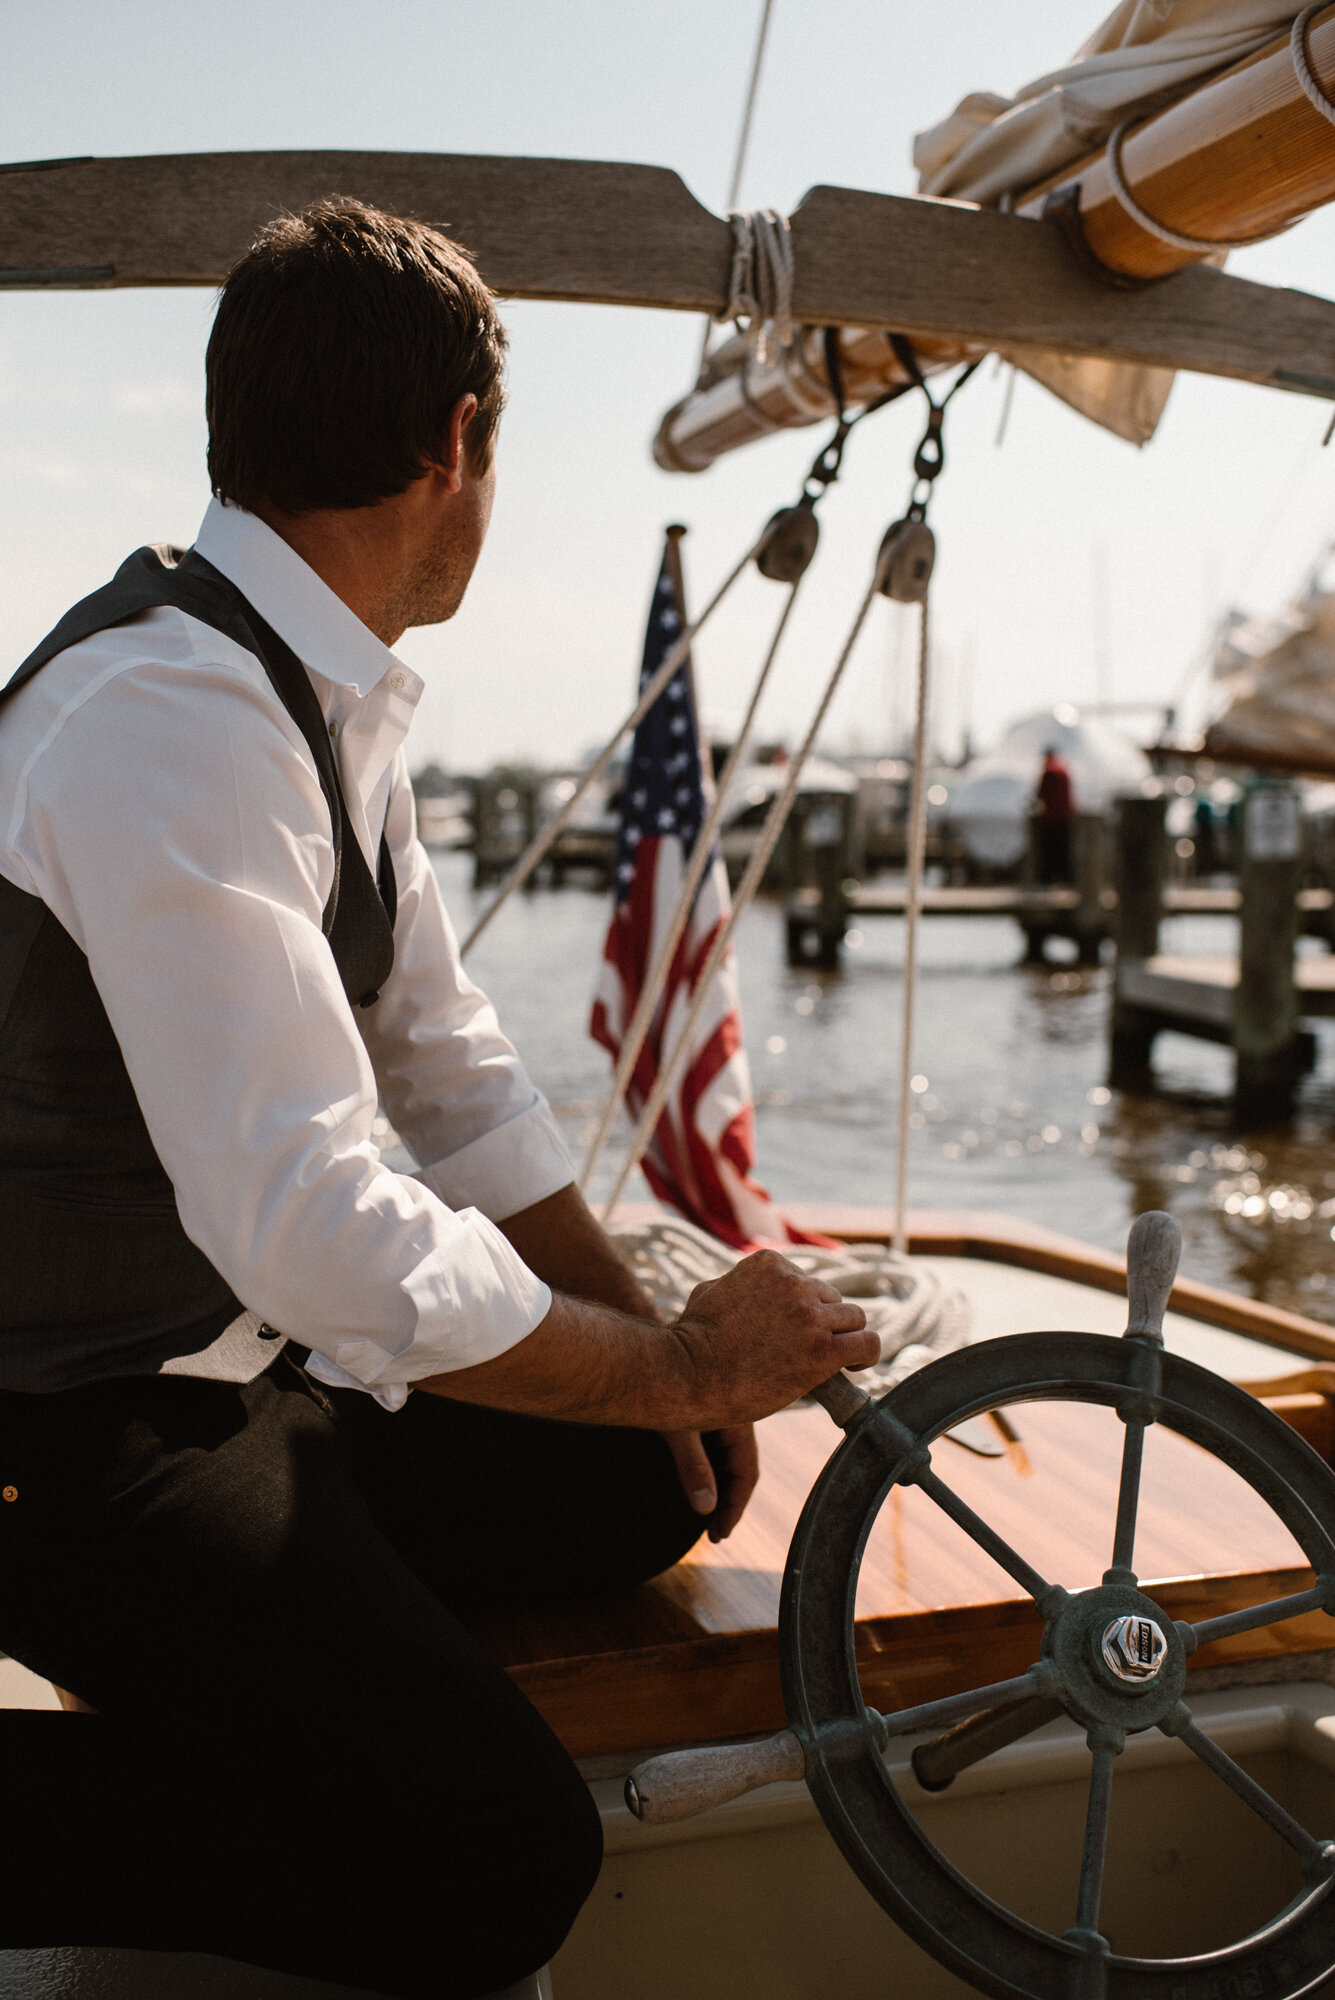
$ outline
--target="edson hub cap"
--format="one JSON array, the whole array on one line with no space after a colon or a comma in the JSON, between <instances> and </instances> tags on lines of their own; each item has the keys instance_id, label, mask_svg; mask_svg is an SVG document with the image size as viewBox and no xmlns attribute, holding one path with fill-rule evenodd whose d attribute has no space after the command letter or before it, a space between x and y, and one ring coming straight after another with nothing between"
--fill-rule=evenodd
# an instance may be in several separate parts
<instances>
[{"instance_id":1,"label":"edson hub cap","mask_svg":"<svg viewBox=\"0 0 1335 2000\"><path fill-rule=\"evenodd\" d=\"M1106 1626L1101 1639L1101 1656L1108 1669L1120 1680L1133 1685L1141 1685L1155 1678L1167 1654L1168 1644L1162 1629L1151 1617L1137 1615L1123 1615L1114 1619Z\"/></svg>"}]
</instances>

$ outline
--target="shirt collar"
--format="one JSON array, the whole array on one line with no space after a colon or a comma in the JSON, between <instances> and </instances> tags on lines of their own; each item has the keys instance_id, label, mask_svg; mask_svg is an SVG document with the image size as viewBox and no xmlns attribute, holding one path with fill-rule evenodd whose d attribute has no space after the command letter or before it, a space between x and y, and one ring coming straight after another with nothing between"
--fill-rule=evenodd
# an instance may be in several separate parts
<instances>
[{"instance_id":1,"label":"shirt collar","mask_svg":"<svg viewBox=\"0 0 1335 2000\"><path fill-rule=\"evenodd\" d=\"M280 536L256 516L215 498L210 502L195 542L196 551L227 577L308 666L330 682L352 688L363 697L399 664L396 657Z\"/></svg>"}]
</instances>

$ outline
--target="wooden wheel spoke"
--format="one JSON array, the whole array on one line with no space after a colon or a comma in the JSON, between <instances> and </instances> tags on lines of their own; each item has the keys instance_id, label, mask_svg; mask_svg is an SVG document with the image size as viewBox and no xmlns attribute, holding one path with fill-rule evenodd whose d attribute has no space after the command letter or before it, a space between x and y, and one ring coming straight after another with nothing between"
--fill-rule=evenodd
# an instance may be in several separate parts
<instances>
[{"instance_id":1,"label":"wooden wheel spoke","mask_svg":"<svg viewBox=\"0 0 1335 2000\"><path fill-rule=\"evenodd\" d=\"M1057 1718L1065 1711L1057 1697L1032 1696L973 1714L931 1742L916 1747L911 1759L915 1776L922 1787L930 1791L944 1790L962 1770L967 1769Z\"/></svg>"}]
</instances>

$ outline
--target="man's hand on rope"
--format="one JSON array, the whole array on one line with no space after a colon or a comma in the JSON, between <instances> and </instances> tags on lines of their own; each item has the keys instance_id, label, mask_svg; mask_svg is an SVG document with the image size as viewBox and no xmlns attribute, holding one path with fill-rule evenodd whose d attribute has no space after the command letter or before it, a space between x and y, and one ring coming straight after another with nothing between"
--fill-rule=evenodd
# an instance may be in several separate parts
<instances>
[{"instance_id":1,"label":"man's hand on rope","mask_svg":"<svg viewBox=\"0 0 1335 2000\"><path fill-rule=\"evenodd\" d=\"M706 1439L697 1431L661 1433L672 1454L684 1492L696 1513L713 1516L708 1531L711 1543L727 1539L740 1520L759 1478L759 1457L754 1427L748 1424L711 1432Z\"/></svg>"},{"instance_id":2,"label":"man's hand on rope","mask_svg":"<svg viewBox=\"0 0 1335 2000\"><path fill-rule=\"evenodd\" d=\"M745 1258L721 1276L697 1285L670 1329L682 1344L702 1407L701 1429L726 1429L782 1408L843 1368L869 1367L880 1358L879 1336L868 1330L862 1308L819 1279L806 1277L778 1251L764 1250Z\"/></svg>"},{"instance_id":3,"label":"man's hand on rope","mask_svg":"<svg viewBox=\"0 0 1335 2000\"><path fill-rule=\"evenodd\" d=\"M668 1432L733 1432L791 1403L842 1368L867 1368L879 1358L880 1338L867 1329L863 1310L820 1280L806 1277L776 1251L759 1251L691 1292L684 1313L665 1327L559 1291L541 1325L510 1349L485 1362L420 1381L416 1387L468 1402L564 1420L631 1426ZM730 1489L724 1503L735 1509L737 1495Z\"/></svg>"}]
</instances>

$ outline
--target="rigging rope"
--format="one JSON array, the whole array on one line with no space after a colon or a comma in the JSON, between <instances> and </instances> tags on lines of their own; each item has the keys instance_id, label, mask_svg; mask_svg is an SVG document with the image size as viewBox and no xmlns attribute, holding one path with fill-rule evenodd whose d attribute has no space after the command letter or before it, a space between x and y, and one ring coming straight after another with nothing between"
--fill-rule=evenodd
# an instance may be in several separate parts
<instances>
[{"instance_id":1,"label":"rigging rope","mask_svg":"<svg viewBox=\"0 0 1335 2000\"><path fill-rule=\"evenodd\" d=\"M928 598L925 594L921 603L915 729L906 879L904 993L902 1016L894 1219L891 1248L899 1254L907 1253L907 1182L913 1067L913 1037L917 974L917 954L921 914L927 819L927 727L929 684L929 631Z\"/></svg>"},{"instance_id":2,"label":"rigging rope","mask_svg":"<svg viewBox=\"0 0 1335 2000\"><path fill-rule=\"evenodd\" d=\"M460 955L467 954L502 908L531 876L592 786L604 776L622 739L638 726L688 656L693 641L743 571L764 546L769 534L769 524L722 582L700 616L686 627L595 762L583 773L572 794L530 842L495 897L464 940Z\"/></svg>"},{"instance_id":3,"label":"rigging rope","mask_svg":"<svg viewBox=\"0 0 1335 2000\"><path fill-rule=\"evenodd\" d=\"M724 212L730 214L737 206L749 145L753 118L773 7L773 0L764 1ZM706 316L696 379L703 373L708 356L714 320L712 316Z\"/></svg>"},{"instance_id":4,"label":"rigging rope","mask_svg":"<svg viewBox=\"0 0 1335 2000\"><path fill-rule=\"evenodd\" d=\"M800 575L790 588L736 740L717 784L710 810L697 835L671 919L640 992L634 1012L625 1031L609 1097L580 1178L581 1191L586 1189L619 1113L672 966L675 954L692 912L696 894L710 861L733 781L749 743L756 713L786 628L801 581Z\"/></svg>"},{"instance_id":5,"label":"rigging rope","mask_svg":"<svg viewBox=\"0 0 1335 2000\"><path fill-rule=\"evenodd\" d=\"M772 804L760 839L735 895L732 911L717 935L695 984L688 1016L672 1050L666 1053L641 1113L615 1187L603 1210L602 1220L608 1219L653 1135L710 994L712 984L730 946L739 921L759 889L769 861L796 798L801 776L864 624L873 599L887 575L893 550L883 544L869 585L844 646L825 687L800 749L793 758L785 785Z\"/></svg>"},{"instance_id":6,"label":"rigging rope","mask_svg":"<svg viewBox=\"0 0 1335 2000\"><path fill-rule=\"evenodd\" d=\"M727 805L730 787L749 741L756 714L791 613L797 590L814 554L819 531L814 509L823 495L839 477L848 437L858 423L889 399L879 399L850 420L845 414L842 381L835 355L830 362L839 416L833 435L817 455L803 483L798 504L775 515L769 523L757 561L762 573L792 584L735 743L716 788L710 811L696 840L668 930L647 975L624 1036L610 1093L580 1179L580 1188L585 1191L620 1110L669 975L677 947L684 932Z\"/></svg>"}]
</instances>

